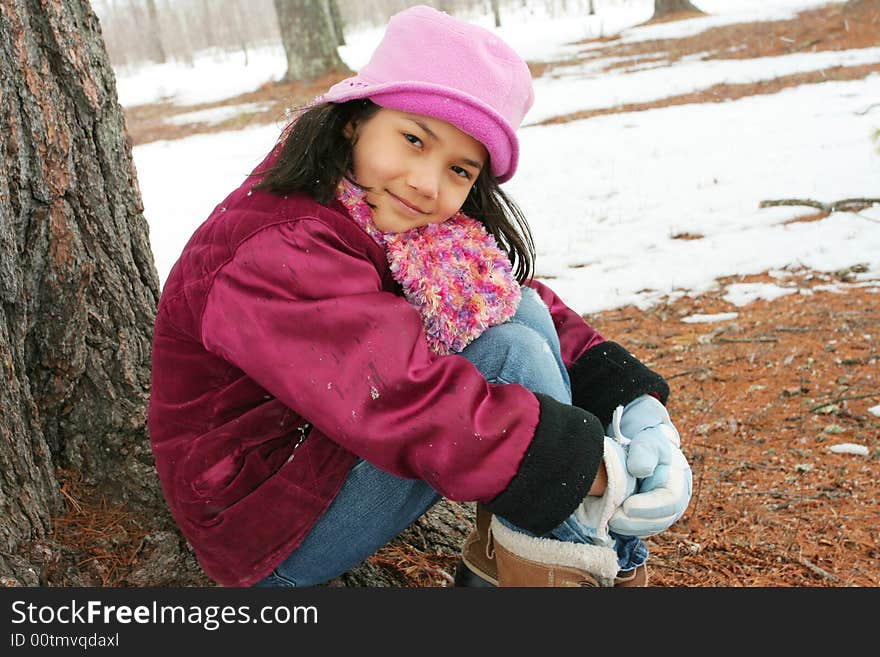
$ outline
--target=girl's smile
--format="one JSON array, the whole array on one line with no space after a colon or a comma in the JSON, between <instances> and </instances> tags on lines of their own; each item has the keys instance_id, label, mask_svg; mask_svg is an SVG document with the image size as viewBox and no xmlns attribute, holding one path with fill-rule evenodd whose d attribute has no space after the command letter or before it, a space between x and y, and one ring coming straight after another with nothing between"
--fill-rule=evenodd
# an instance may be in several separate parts
<instances>
[{"instance_id":1,"label":"girl's smile","mask_svg":"<svg viewBox=\"0 0 880 657\"><path fill-rule=\"evenodd\" d=\"M399 197L386 189L386 192L406 214L410 214L414 217L419 217L428 213L420 209L416 206Z\"/></svg>"}]
</instances>

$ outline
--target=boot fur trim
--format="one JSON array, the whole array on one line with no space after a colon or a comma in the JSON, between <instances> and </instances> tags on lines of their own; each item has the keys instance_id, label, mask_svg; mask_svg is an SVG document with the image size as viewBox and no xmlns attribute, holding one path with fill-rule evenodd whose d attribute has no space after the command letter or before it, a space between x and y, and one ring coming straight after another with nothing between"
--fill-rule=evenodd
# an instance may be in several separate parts
<instances>
[{"instance_id":1,"label":"boot fur trim","mask_svg":"<svg viewBox=\"0 0 880 657\"><path fill-rule=\"evenodd\" d=\"M558 565L585 571L598 580L601 586L612 587L619 568L617 555L614 548L567 542L546 538L534 537L510 529L493 516L490 527L491 536L508 551L522 558L551 566Z\"/></svg>"}]
</instances>

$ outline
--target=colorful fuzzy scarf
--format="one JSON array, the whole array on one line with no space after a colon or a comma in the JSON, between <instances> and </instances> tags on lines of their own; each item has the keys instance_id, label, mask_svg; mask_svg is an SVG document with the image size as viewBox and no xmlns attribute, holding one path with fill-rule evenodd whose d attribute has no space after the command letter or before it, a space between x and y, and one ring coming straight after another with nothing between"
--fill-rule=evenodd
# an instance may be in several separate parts
<instances>
[{"instance_id":1,"label":"colorful fuzzy scarf","mask_svg":"<svg viewBox=\"0 0 880 657\"><path fill-rule=\"evenodd\" d=\"M439 224L426 225L400 233L383 233L373 223L371 207L366 203L364 190L343 179L338 187L337 198L348 210L355 222L385 249L393 277L402 286L405 298L418 309L422 318L430 349L439 355L459 352L489 327L503 322L513 316L520 302L521 289L513 275L510 260L480 222L460 213Z\"/></svg>"}]
</instances>

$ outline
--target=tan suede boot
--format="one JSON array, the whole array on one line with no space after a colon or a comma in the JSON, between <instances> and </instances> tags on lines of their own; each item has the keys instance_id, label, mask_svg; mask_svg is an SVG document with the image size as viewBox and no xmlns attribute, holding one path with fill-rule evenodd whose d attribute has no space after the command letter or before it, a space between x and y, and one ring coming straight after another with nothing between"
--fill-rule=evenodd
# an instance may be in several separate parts
<instances>
[{"instance_id":1,"label":"tan suede boot","mask_svg":"<svg viewBox=\"0 0 880 657\"><path fill-rule=\"evenodd\" d=\"M477 503L475 527L463 543L461 560L455 573L455 586L464 587L484 587L499 586L498 561L496 555L497 547L490 531L492 515L485 507ZM521 558L502 547L501 550L506 553L502 558L508 565L505 578L506 586L525 586L529 584L511 584L524 579L530 581L537 577L543 581L553 581L557 584L547 583L540 586L599 586L598 582L585 579L578 572L563 568L546 572L546 565L540 563L538 572L528 559ZM648 572L646 564L629 571L618 571L613 583L613 587L646 587L648 583ZM562 580L577 584L560 584ZM521 574L516 574L515 569L523 569Z\"/></svg>"},{"instance_id":2,"label":"tan suede boot","mask_svg":"<svg viewBox=\"0 0 880 657\"><path fill-rule=\"evenodd\" d=\"M498 583L499 587L613 587L618 571L617 552L611 547L573 543L531 536L511 530L493 517L489 530L494 547Z\"/></svg>"},{"instance_id":3,"label":"tan suede boot","mask_svg":"<svg viewBox=\"0 0 880 657\"><path fill-rule=\"evenodd\" d=\"M485 507L478 503L476 507L476 520L475 527L464 541L462 548L461 563L456 573L456 586L498 586L497 567L494 550L494 545L489 530L492 514ZM486 583L482 584L473 579L474 574Z\"/></svg>"},{"instance_id":4,"label":"tan suede boot","mask_svg":"<svg viewBox=\"0 0 880 657\"><path fill-rule=\"evenodd\" d=\"M647 564L643 564L635 569L624 571L619 571L615 580L614 587L647 587L649 578Z\"/></svg>"}]
</instances>

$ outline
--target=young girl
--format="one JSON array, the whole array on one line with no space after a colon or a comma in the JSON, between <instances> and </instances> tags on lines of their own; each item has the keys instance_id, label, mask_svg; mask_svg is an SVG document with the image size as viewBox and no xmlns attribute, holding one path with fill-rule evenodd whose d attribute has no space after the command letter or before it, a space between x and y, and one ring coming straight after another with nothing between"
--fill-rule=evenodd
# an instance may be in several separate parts
<instances>
[{"instance_id":1,"label":"young girl","mask_svg":"<svg viewBox=\"0 0 880 657\"><path fill-rule=\"evenodd\" d=\"M395 14L369 64L303 110L251 177L225 199L192 237L165 283L155 325L149 429L159 476L172 513L208 575L223 585L306 586L326 582L365 560L443 497L478 502L478 528L466 542L458 582L509 585L601 585L646 580L644 537L664 530L683 514L690 496L690 472L664 405L669 391L664 380L615 343L604 340L546 286L531 279L533 252L527 222L498 185L514 176L518 160L516 129L534 100L528 68L515 52L490 32L424 6Z\"/></svg>"}]
</instances>

